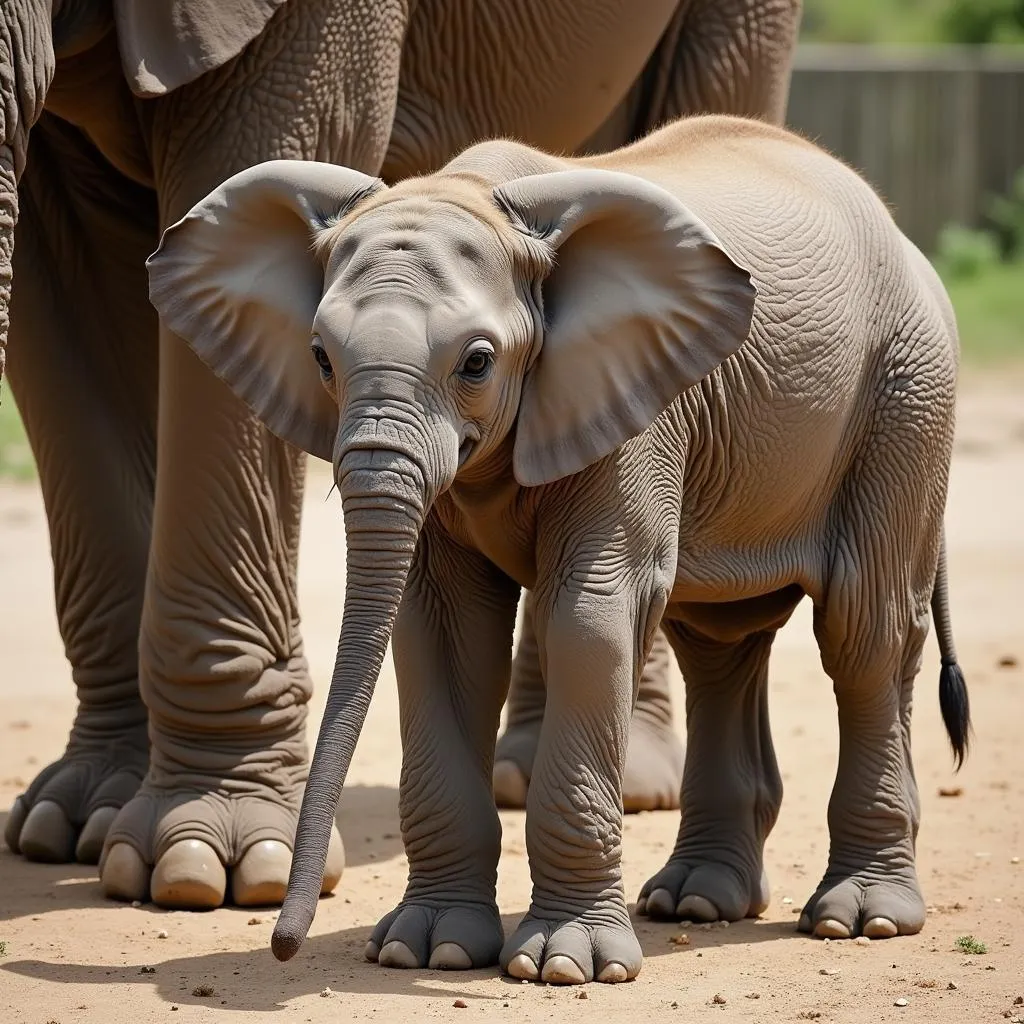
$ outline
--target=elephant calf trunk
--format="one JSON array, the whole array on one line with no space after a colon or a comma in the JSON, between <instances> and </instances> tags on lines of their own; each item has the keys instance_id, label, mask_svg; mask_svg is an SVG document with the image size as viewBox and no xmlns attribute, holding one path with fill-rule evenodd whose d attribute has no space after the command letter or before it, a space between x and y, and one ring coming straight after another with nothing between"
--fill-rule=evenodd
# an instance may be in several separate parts
<instances>
[{"instance_id":1,"label":"elephant calf trunk","mask_svg":"<svg viewBox=\"0 0 1024 1024\"><path fill-rule=\"evenodd\" d=\"M272 952L281 962L292 958L303 942L314 919L336 809L390 638L426 510L424 478L420 467L406 456L392 451L350 451L341 462L338 475L345 519L347 543L347 570L344 614L333 677L300 812L288 890L272 939Z\"/></svg>"}]
</instances>

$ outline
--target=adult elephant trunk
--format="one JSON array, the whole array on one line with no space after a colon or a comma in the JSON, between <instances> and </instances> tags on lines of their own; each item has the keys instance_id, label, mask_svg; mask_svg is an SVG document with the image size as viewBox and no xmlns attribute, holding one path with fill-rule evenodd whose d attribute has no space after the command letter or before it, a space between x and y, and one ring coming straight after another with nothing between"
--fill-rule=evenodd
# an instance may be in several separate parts
<instances>
[{"instance_id":1,"label":"adult elephant trunk","mask_svg":"<svg viewBox=\"0 0 1024 1024\"><path fill-rule=\"evenodd\" d=\"M5 3L0 18L0 382L3 378L9 327L9 311L13 274L14 233L18 217L18 185L27 157L29 130L41 114L43 103L53 77L55 63L52 35L52 16L57 0L24 0L16 3Z\"/></svg>"},{"instance_id":2,"label":"adult elephant trunk","mask_svg":"<svg viewBox=\"0 0 1024 1024\"><path fill-rule=\"evenodd\" d=\"M407 453L380 448L380 437L374 447L351 447L338 463L337 479L343 507L347 548L347 574L343 619L333 676L300 813L287 894L272 939L273 953L281 961L290 959L302 944L315 914L336 809L353 753L366 717L403 594L422 523L436 490L427 476L430 471Z\"/></svg>"}]
</instances>

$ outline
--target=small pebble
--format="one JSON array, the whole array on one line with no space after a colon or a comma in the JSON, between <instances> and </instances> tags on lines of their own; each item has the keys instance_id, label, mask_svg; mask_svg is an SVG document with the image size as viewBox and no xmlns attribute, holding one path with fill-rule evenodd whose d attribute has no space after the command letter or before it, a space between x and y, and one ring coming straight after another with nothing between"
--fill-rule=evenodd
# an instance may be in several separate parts
<instances>
[{"instance_id":1,"label":"small pebble","mask_svg":"<svg viewBox=\"0 0 1024 1024\"><path fill-rule=\"evenodd\" d=\"M819 974L826 976L837 976L842 972L837 968L823 968L819 970Z\"/></svg>"},{"instance_id":2,"label":"small pebble","mask_svg":"<svg viewBox=\"0 0 1024 1024\"><path fill-rule=\"evenodd\" d=\"M456 999L453 1004L453 1008L467 1008L468 1004L464 1000L460 999Z\"/></svg>"},{"instance_id":3,"label":"small pebble","mask_svg":"<svg viewBox=\"0 0 1024 1024\"><path fill-rule=\"evenodd\" d=\"M254 916L248 920L247 924L251 926L253 925L257 925L261 923L261 918Z\"/></svg>"},{"instance_id":4,"label":"small pebble","mask_svg":"<svg viewBox=\"0 0 1024 1024\"><path fill-rule=\"evenodd\" d=\"M325 987L320 993L320 998L328 998L333 994L333 990L329 987Z\"/></svg>"},{"instance_id":5,"label":"small pebble","mask_svg":"<svg viewBox=\"0 0 1024 1024\"><path fill-rule=\"evenodd\" d=\"M854 939L855 944L860 945L866 945L870 944L871 940L868 936L861 935Z\"/></svg>"},{"instance_id":6,"label":"small pebble","mask_svg":"<svg viewBox=\"0 0 1024 1024\"><path fill-rule=\"evenodd\" d=\"M793 903L793 899L789 897L785 897L781 900L783 905L789 905Z\"/></svg>"},{"instance_id":7,"label":"small pebble","mask_svg":"<svg viewBox=\"0 0 1024 1024\"><path fill-rule=\"evenodd\" d=\"M582 1000L586 1000L590 998L589 997L586 989L580 989L576 994L575 998Z\"/></svg>"},{"instance_id":8,"label":"small pebble","mask_svg":"<svg viewBox=\"0 0 1024 1024\"><path fill-rule=\"evenodd\" d=\"M690 945L691 940L688 934L684 933L679 933L670 937L668 941L672 944L679 946L685 946Z\"/></svg>"},{"instance_id":9,"label":"small pebble","mask_svg":"<svg viewBox=\"0 0 1024 1024\"><path fill-rule=\"evenodd\" d=\"M1024 995L1017 995L1013 1001L1013 1005L1024 1005Z\"/></svg>"},{"instance_id":10,"label":"small pebble","mask_svg":"<svg viewBox=\"0 0 1024 1024\"><path fill-rule=\"evenodd\" d=\"M1020 862L1020 857L1018 856L1014 856L1010 858L1010 863L1013 864L1019 864Z\"/></svg>"},{"instance_id":11,"label":"small pebble","mask_svg":"<svg viewBox=\"0 0 1024 1024\"><path fill-rule=\"evenodd\" d=\"M173 1005L170 1007L171 1011L176 1011L180 1008L177 1005Z\"/></svg>"},{"instance_id":12,"label":"small pebble","mask_svg":"<svg viewBox=\"0 0 1024 1024\"><path fill-rule=\"evenodd\" d=\"M830 944L832 938L826 937L823 940L823 944Z\"/></svg>"},{"instance_id":13,"label":"small pebble","mask_svg":"<svg viewBox=\"0 0 1024 1024\"><path fill-rule=\"evenodd\" d=\"M164 939L168 938L168 932L165 930L160 930L157 934L157 939Z\"/></svg>"},{"instance_id":14,"label":"small pebble","mask_svg":"<svg viewBox=\"0 0 1024 1024\"><path fill-rule=\"evenodd\" d=\"M905 998L901 997L894 1001L894 1007L905 1007L909 1005L909 1001Z\"/></svg>"},{"instance_id":15,"label":"small pebble","mask_svg":"<svg viewBox=\"0 0 1024 1024\"><path fill-rule=\"evenodd\" d=\"M130 905L134 908L140 908L142 905L141 901L137 900L133 900Z\"/></svg>"},{"instance_id":16,"label":"small pebble","mask_svg":"<svg viewBox=\"0 0 1024 1024\"><path fill-rule=\"evenodd\" d=\"M751 992L746 995L747 999L755 1000L760 998L760 993L756 992Z\"/></svg>"},{"instance_id":17,"label":"small pebble","mask_svg":"<svg viewBox=\"0 0 1024 1024\"><path fill-rule=\"evenodd\" d=\"M947 990L953 991L958 990L959 987L958 984L950 980L947 985Z\"/></svg>"},{"instance_id":18,"label":"small pebble","mask_svg":"<svg viewBox=\"0 0 1024 1024\"><path fill-rule=\"evenodd\" d=\"M153 966L142 966L139 972L141 974L155 974L156 970Z\"/></svg>"},{"instance_id":19,"label":"small pebble","mask_svg":"<svg viewBox=\"0 0 1024 1024\"><path fill-rule=\"evenodd\" d=\"M717 993L712 997L712 1003L719 1005L725 1005L727 1001L725 997Z\"/></svg>"}]
</instances>

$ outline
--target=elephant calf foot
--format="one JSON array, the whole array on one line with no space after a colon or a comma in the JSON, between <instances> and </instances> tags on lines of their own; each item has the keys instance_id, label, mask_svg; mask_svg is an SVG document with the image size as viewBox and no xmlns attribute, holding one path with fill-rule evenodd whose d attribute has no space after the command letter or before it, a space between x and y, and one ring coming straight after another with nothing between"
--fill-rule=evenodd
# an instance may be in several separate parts
<instances>
[{"instance_id":1,"label":"elephant calf foot","mask_svg":"<svg viewBox=\"0 0 1024 1024\"><path fill-rule=\"evenodd\" d=\"M582 984L590 982L616 983L632 980L640 972L642 953L623 902L621 907L605 909L589 908L577 916L553 915L531 908L512 937L505 943L500 956L500 964L505 973L518 979L556 984Z\"/></svg>"},{"instance_id":2,"label":"elephant calf foot","mask_svg":"<svg viewBox=\"0 0 1024 1024\"><path fill-rule=\"evenodd\" d=\"M758 917L767 907L770 900L770 889L767 876L760 864L744 867L736 865L731 857L728 861L694 856L674 855L665 866L644 885L637 902L637 913L659 920L689 920L702 922L737 921L747 917Z\"/></svg>"},{"instance_id":3,"label":"elephant calf foot","mask_svg":"<svg viewBox=\"0 0 1024 1024\"><path fill-rule=\"evenodd\" d=\"M386 967L401 968L423 968L456 970L486 967L497 963L503 940L503 931L496 904L475 904L454 899L450 902L432 900L421 903L405 901L378 922L365 949L366 959Z\"/></svg>"},{"instance_id":4,"label":"elephant calf foot","mask_svg":"<svg viewBox=\"0 0 1024 1024\"><path fill-rule=\"evenodd\" d=\"M804 908L798 922L799 930L820 938L843 939L863 935L873 939L887 938L918 933L923 926L926 914L924 901L914 870L897 870L886 877L880 877L877 871L846 873L830 870Z\"/></svg>"},{"instance_id":5,"label":"elephant calf foot","mask_svg":"<svg viewBox=\"0 0 1024 1024\"><path fill-rule=\"evenodd\" d=\"M249 794L233 796L220 787L206 792L159 789L145 785L122 810L110 830L100 864L102 889L110 899L152 901L160 906L181 909L212 909L228 901L243 907L281 904L288 882L300 792L293 799ZM344 850L336 827L332 836L321 892L326 894L336 888L344 867Z\"/></svg>"},{"instance_id":6,"label":"elephant calf foot","mask_svg":"<svg viewBox=\"0 0 1024 1024\"><path fill-rule=\"evenodd\" d=\"M118 735L93 744L72 741L63 757L45 768L33 782L26 793L17 798L8 817L3 838L10 849L32 861L63 863L76 861L87 864L98 863L107 833L119 810L136 793L145 774L148 760L145 721Z\"/></svg>"},{"instance_id":7,"label":"elephant calf foot","mask_svg":"<svg viewBox=\"0 0 1024 1024\"><path fill-rule=\"evenodd\" d=\"M627 813L678 808L684 761L684 748L671 723L652 721L635 715L632 721L622 786L623 810ZM497 806L508 809L524 809L541 725L540 720L509 727L498 742L493 773L493 786Z\"/></svg>"}]
</instances>

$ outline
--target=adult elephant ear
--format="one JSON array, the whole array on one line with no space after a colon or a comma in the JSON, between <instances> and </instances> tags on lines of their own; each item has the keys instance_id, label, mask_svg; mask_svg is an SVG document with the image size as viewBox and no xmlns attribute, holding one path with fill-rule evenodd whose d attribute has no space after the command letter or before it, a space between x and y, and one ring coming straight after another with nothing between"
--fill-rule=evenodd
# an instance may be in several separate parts
<instances>
[{"instance_id":1,"label":"adult elephant ear","mask_svg":"<svg viewBox=\"0 0 1024 1024\"><path fill-rule=\"evenodd\" d=\"M164 95L227 63L260 33L273 15L288 0L120 0L112 0L123 69L130 87L137 96L144 98Z\"/></svg>"},{"instance_id":2,"label":"adult elephant ear","mask_svg":"<svg viewBox=\"0 0 1024 1024\"><path fill-rule=\"evenodd\" d=\"M310 161L276 160L258 164L229 178L165 231L158 250L147 259L151 301L167 327L184 340L278 437L318 457L331 460L338 420L338 407L324 386L311 349L311 327L323 293L324 269L312 246L317 233L364 198L386 187L380 180L348 168Z\"/></svg>"},{"instance_id":3,"label":"adult elephant ear","mask_svg":"<svg viewBox=\"0 0 1024 1024\"><path fill-rule=\"evenodd\" d=\"M540 485L581 471L645 430L681 393L702 379L742 346L749 331L757 291L749 275L728 256L708 226L666 190L633 175L590 168L540 174L514 180L495 189L495 199L520 229L544 238L555 251L554 268L542 285L545 331L542 345L524 383L515 438L513 471L523 486Z\"/></svg>"}]
</instances>

